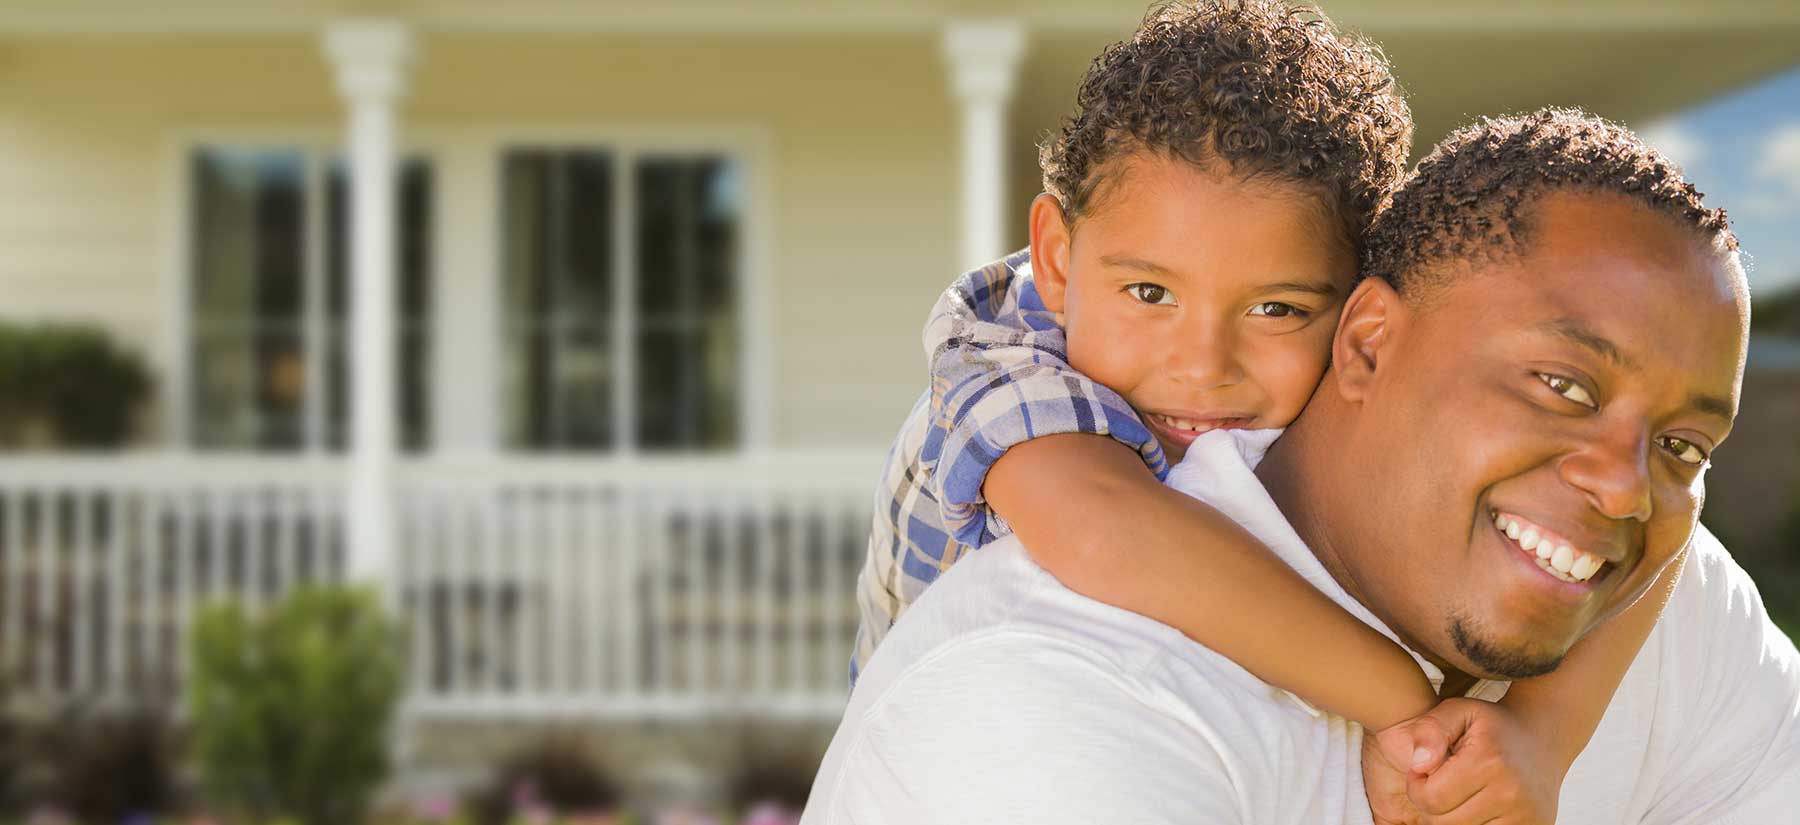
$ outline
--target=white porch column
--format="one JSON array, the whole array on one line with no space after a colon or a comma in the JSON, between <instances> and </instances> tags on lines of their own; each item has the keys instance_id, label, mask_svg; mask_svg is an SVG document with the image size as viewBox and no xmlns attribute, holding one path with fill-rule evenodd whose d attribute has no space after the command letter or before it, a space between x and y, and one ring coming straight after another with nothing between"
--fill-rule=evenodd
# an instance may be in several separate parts
<instances>
[{"instance_id":1,"label":"white porch column","mask_svg":"<svg viewBox=\"0 0 1800 825\"><path fill-rule=\"evenodd\" d=\"M351 190L351 397L350 468L347 490L348 577L354 582L375 585L391 597L396 533L394 472L397 371L395 367L397 342L395 319L396 241L395 178L395 103L404 93L407 68L414 54L411 33L398 22L361 20L330 24L325 33L325 50L336 71L339 89L349 107L347 143Z\"/></svg>"},{"instance_id":2,"label":"white porch column","mask_svg":"<svg viewBox=\"0 0 1800 825\"><path fill-rule=\"evenodd\" d=\"M1007 108L1014 91L1026 40L1024 27L1016 21L965 21L951 24L944 32L943 46L950 70L952 90L961 108L961 166L962 234L958 264L968 269L995 259L1006 253L1007 132L1006 123Z\"/></svg>"}]
</instances>

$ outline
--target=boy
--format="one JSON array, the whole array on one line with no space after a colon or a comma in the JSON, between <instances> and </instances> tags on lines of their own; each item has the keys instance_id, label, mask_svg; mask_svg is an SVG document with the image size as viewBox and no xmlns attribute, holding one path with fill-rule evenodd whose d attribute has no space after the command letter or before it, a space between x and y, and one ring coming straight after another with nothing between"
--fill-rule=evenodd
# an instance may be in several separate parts
<instances>
[{"instance_id":1,"label":"boy","mask_svg":"<svg viewBox=\"0 0 1800 825\"><path fill-rule=\"evenodd\" d=\"M967 550L1015 527L1036 562L1079 593L1156 619L1237 661L1264 680L1379 732L1429 710L1438 700L1409 655L1337 608L1216 511L1157 484L1200 431L1282 428L1303 408L1324 369L1338 310L1354 275L1362 232L1402 173L1412 124L1375 50L1274 3L1246 2L1154 10L1134 37L1103 52L1082 84L1075 115L1041 154L1046 193L1032 203L1030 250L965 276L941 300L927 329L934 385L904 426L884 481L858 598L864 617L851 679L907 604ZM1584 745L1630 659L1654 620L1659 600L1650 599L1598 633L1613 639L1579 647L1565 670L1515 691L1509 702L1546 756L1489 782L1528 786L1523 803L1493 813L1553 811L1561 774ZM1436 746L1412 762L1415 770L1436 766ZM1561 575L1594 574L1571 566Z\"/></svg>"}]
</instances>

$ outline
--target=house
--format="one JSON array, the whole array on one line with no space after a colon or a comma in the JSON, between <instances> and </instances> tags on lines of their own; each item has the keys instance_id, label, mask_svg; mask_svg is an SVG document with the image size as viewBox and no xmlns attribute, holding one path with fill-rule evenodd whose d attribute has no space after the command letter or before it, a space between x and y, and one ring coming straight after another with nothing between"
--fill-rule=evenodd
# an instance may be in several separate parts
<instances>
[{"instance_id":1,"label":"house","mask_svg":"<svg viewBox=\"0 0 1800 825\"><path fill-rule=\"evenodd\" d=\"M19 453L0 463L0 647L30 693L131 698L167 693L181 678L181 637L196 599L227 596L263 601L298 581L344 578L379 583L417 627L409 710L416 718L698 718L724 713L829 721L841 706L872 482L890 437L924 383L917 333L928 306L957 271L1022 243L1024 206L1037 190L1034 141L1057 124L1090 57L1135 26L1141 0L931 0L908 5L842 0L636 4L613 0L297 0L293 2L0 0L0 318L93 323L148 359L159 385L136 448L121 454ZM1800 61L1800 7L1775 0L1484 3L1342 0L1328 10L1383 43L1414 104L1421 149L1472 115L1567 103L1638 124Z\"/></svg>"}]
</instances>

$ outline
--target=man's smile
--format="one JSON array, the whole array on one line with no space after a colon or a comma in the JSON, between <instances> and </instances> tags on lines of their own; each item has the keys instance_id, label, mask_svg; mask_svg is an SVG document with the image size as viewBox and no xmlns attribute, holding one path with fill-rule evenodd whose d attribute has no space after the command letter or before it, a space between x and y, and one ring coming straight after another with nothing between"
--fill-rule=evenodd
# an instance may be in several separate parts
<instances>
[{"instance_id":1,"label":"man's smile","mask_svg":"<svg viewBox=\"0 0 1800 825\"><path fill-rule=\"evenodd\" d=\"M1495 527L1511 542L1521 550L1534 556L1540 568L1564 582L1587 582L1609 563L1605 558L1589 552L1569 539L1543 526L1515 514L1496 511L1493 516Z\"/></svg>"}]
</instances>

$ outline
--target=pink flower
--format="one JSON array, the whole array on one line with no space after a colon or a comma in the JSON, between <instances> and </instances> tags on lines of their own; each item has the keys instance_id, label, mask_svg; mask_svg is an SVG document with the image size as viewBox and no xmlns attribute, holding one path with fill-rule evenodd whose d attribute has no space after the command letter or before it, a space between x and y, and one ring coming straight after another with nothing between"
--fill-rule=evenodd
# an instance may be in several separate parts
<instances>
[{"instance_id":1,"label":"pink flower","mask_svg":"<svg viewBox=\"0 0 1800 825\"><path fill-rule=\"evenodd\" d=\"M799 813L792 811L779 803L769 802L764 802L751 807L739 825L798 825L800 817Z\"/></svg>"}]
</instances>

